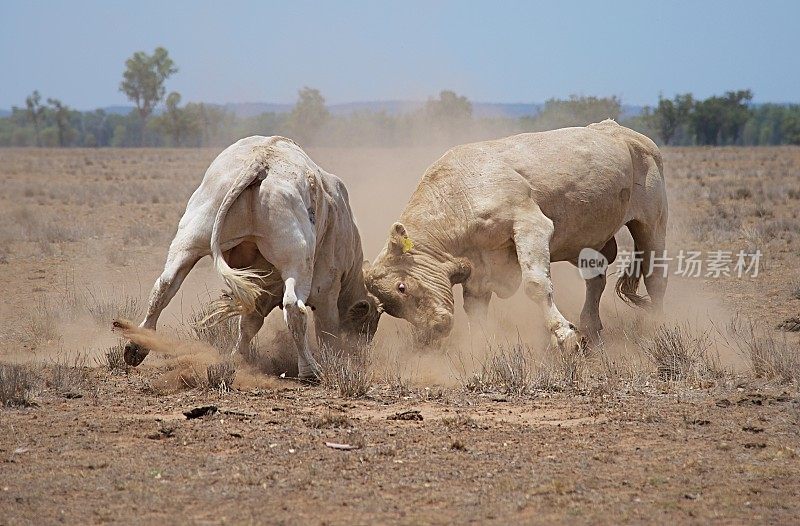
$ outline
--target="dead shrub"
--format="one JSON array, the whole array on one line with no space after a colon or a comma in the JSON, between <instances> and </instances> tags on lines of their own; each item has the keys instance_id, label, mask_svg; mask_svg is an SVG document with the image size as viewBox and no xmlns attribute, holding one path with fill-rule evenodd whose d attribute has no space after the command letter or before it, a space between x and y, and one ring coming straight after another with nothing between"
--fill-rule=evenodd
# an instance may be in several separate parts
<instances>
[{"instance_id":1,"label":"dead shrub","mask_svg":"<svg viewBox=\"0 0 800 526\"><path fill-rule=\"evenodd\" d=\"M226 392L231 389L236 375L236 367L232 361L228 360L222 362L208 365L206 371L208 389L216 389L222 392Z\"/></svg>"},{"instance_id":2,"label":"dead shrub","mask_svg":"<svg viewBox=\"0 0 800 526\"><path fill-rule=\"evenodd\" d=\"M118 246L109 245L104 250L106 262L112 266L117 267L124 267L128 265L129 261L129 257L125 250Z\"/></svg>"},{"instance_id":3,"label":"dead shrub","mask_svg":"<svg viewBox=\"0 0 800 526\"><path fill-rule=\"evenodd\" d=\"M86 356L78 353L73 359L65 358L62 360L57 360L50 369L50 375L46 382L46 386L53 389L60 394L67 394L80 389L88 379L89 373Z\"/></svg>"},{"instance_id":4,"label":"dead shrub","mask_svg":"<svg viewBox=\"0 0 800 526\"><path fill-rule=\"evenodd\" d=\"M35 308L28 312L23 325L25 339L29 341L33 347L37 347L41 343L55 341L61 337L57 327L57 324L60 318L59 313L50 304L44 296L37 297Z\"/></svg>"},{"instance_id":5,"label":"dead shrub","mask_svg":"<svg viewBox=\"0 0 800 526\"><path fill-rule=\"evenodd\" d=\"M738 351L748 362L755 376L784 383L798 382L800 378L800 346L791 343L785 333L778 337L770 331L766 331L757 326L752 320L744 320L737 316L728 324L728 332L731 336L732 343Z\"/></svg>"},{"instance_id":6,"label":"dead shrub","mask_svg":"<svg viewBox=\"0 0 800 526\"><path fill-rule=\"evenodd\" d=\"M469 428L476 429L480 427L477 421L470 416L459 413L451 417L443 417L439 422L445 427L452 430L463 428Z\"/></svg>"},{"instance_id":7,"label":"dead shrub","mask_svg":"<svg viewBox=\"0 0 800 526\"><path fill-rule=\"evenodd\" d=\"M663 325L659 326L651 338L643 338L639 340L639 345L656 367L658 375L661 379L671 381L698 380L708 375L707 373L716 369L713 359L708 352L711 345L708 331L694 333L688 323L673 326Z\"/></svg>"},{"instance_id":8,"label":"dead shrub","mask_svg":"<svg viewBox=\"0 0 800 526\"><path fill-rule=\"evenodd\" d=\"M114 345L106 349L103 355L103 358L98 360L98 364L104 366L111 374L126 373L128 372L128 366L124 360L124 355L125 341L121 340Z\"/></svg>"},{"instance_id":9,"label":"dead shrub","mask_svg":"<svg viewBox=\"0 0 800 526\"><path fill-rule=\"evenodd\" d=\"M35 405L33 398L39 381L38 376L30 366L24 365L0 363L0 406L7 407L29 407Z\"/></svg>"},{"instance_id":10,"label":"dead shrub","mask_svg":"<svg viewBox=\"0 0 800 526\"><path fill-rule=\"evenodd\" d=\"M460 451L467 451L468 449L466 445L463 441L459 439L454 439L451 444L450 449Z\"/></svg>"},{"instance_id":11,"label":"dead shrub","mask_svg":"<svg viewBox=\"0 0 800 526\"><path fill-rule=\"evenodd\" d=\"M87 237L87 229L85 225L65 221L60 217L53 217L34 212L28 208L20 208L11 213L12 219L20 229L22 240L37 243L41 245L47 245L81 240Z\"/></svg>"},{"instance_id":12,"label":"dead shrub","mask_svg":"<svg viewBox=\"0 0 800 526\"><path fill-rule=\"evenodd\" d=\"M554 358L555 362L553 369L557 382L568 388L573 387L575 388L580 387L583 381L587 363L586 355L583 350L565 349L559 347L551 348L550 352L555 354Z\"/></svg>"},{"instance_id":13,"label":"dead shrub","mask_svg":"<svg viewBox=\"0 0 800 526\"><path fill-rule=\"evenodd\" d=\"M140 222L135 222L127 226L125 234L125 238L130 241L137 241L140 246L156 246L161 244L165 235L163 231L151 225Z\"/></svg>"},{"instance_id":14,"label":"dead shrub","mask_svg":"<svg viewBox=\"0 0 800 526\"><path fill-rule=\"evenodd\" d=\"M357 398L366 395L373 382L374 374L370 356L370 345L360 343L353 345L346 349L342 348L333 348L327 345L321 345L319 362L321 367L320 382L323 387L333 390L337 390L340 396L347 398Z\"/></svg>"},{"instance_id":15,"label":"dead shrub","mask_svg":"<svg viewBox=\"0 0 800 526\"><path fill-rule=\"evenodd\" d=\"M463 382L465 389L476 392L500 392L505 394L522 395L537 390L551 391L575 388L581 384L586 368L586 358L582 352L572 352L556 347L547 349L545 360L537 361L534 357L534 351L529 345L520 342L513 344L490 344L488 356L480 370Z\"/></svg>"},{"instance_id":16,"label":"dead shrub","mask_svg":"<svg viewBox=\"0 0 800 526\"><path fill-rule=\"evenodd\" d=\"M591 389L595 394L604 395L611 395L630 392L646 384L649 378L649 368L640 362L626 356L611 357L603 344L592 350L592 360L596 365L597 372Z\"/></svg>"},{"instance_id":17,"label":"dead shrub","mask_svg":"<svg viewBox=\"0 0 800 526\"><path fill-rule=\"evenodd\" d=\"M467 389L473 391L499 391L504 393L522 395L531 387L534 367L531 347L523 343L518 342L514 344L489 344L487 360L481 365L481 371L470 378L466 385Z\"/></svg>"},{"instance_id":18,"label":"dead shrub","mask_svg":"<svg viewBox=\"0 0 800 526\"><path fill-rule=\"evenodd\" d=\"M105 325L116 319L134 320L139 318L143 309L139 298L128 294L123 291L118 293L101 290L97 292L87 290L85 297L85 306L87 311L90 315L98 324Z\"/></svg>"},{"instance_id":19,"label":"dead shrub","mask_svg":"<svg viewBox=\"0 0 800 526\"><path fill-rule=\"evenodd\" d=\"M238 330L239 316L228 318L217 323L211 323L205 322L214 309L209 305L205 305L198 310L192 312L189 321L189 325L195 338L210 345L218 350L222 354L228 354L235 348L238 337ZM251 341L251 352L254 345Z\"/></svg>"}]
</instances>

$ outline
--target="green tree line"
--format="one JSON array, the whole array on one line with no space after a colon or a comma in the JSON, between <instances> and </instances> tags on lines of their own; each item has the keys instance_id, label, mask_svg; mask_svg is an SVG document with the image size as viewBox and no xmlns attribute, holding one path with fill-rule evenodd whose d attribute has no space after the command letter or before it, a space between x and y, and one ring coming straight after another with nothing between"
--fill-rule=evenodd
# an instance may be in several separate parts
<instances>
[{"instance_id":1,"label":"green tree line","mask_svg":"<svg viewBox=\"0 0 800 526\"><path fill-rule=\"evenodd\" d=\"M179 70L164 48L156 48L152 54L137 51L127 60L119 89L133 102L134 108L128 115L111 114L101 110L77 112L56 98L43 99L37 90L26 98L24 107L14 107L8 117L0 119L0 146L89 147L184 147L223 146L248 135L286 135L305 145L357 145L380 146L465 142L529 131L540 131L568 126L580 126L610 118L640 131L664 145L763 145L800 144L800 105L752 104L753 93L749 90L732 91L700 100L688 93L666 98L660 95L657 106L644 108L640 115L622 119L622 101L617 97L572 96L567 99L551 99L534 115L517 118L506 117L480 118L473 115L472 103L466 98L446 89L416 110L394 115L378 111L360 111L345 115L331 115L319 90L308 87L299 90L296 105L288 113L265 113L251 117L240 117L218 106L200 103L181 104L182 98L178 92L167 92L166 81Z\"/></svg>"}]
</instances>

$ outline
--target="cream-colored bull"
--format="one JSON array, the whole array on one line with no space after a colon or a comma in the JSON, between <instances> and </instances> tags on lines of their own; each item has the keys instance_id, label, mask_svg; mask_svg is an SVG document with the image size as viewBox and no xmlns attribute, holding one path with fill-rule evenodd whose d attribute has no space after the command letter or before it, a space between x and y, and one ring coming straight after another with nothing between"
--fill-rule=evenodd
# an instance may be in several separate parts
<instances>
[{"instance_id":1,"label":"cream-colored bull","mask_svg":"<svg viewBox=\"0 0 800 526\"><path fill-rule=\"evenodd\" d=\"M267 314L277 306L281 307L297 348L300 377L311 377L318 374L319 368L310 351L307 336L308 307L313 306L316 335L333 346L339 335L368 338L374 334L380 313L375 299L367 293L362 270L363 256L360 238L349 203L347 191L341 180L321 169L293 141L280 137L253 137L241 140L224 150L210 165L199 187L191 197L170 247L164 271L156 281L150 296L147 314L140 327L155 329L159 315L173 297L189 272L201 257L212 255L216 269L230 288L230 302L222 306L219 315L241 314L237 349L244 350L261 327ZM130 341L125 350L125 362L138 366L149 351Z\"/></svg>"},{"instance_id":2,"label":"cream-colored bull","mask_svg":"<svg viewBox=\"0 0 800 526\"><path fill-rule=\"evenodd\" d=\"M634 265L616 286L621 297L639 306L648 303L660 310L668 280L658 271L644 278L650 302L635 293L643 270L649 269L652 255L660 256L665 248L667 205L661 155L655 144L648 138L609 120L588 126L533 133L455 147L428 168L397 223L391 227L388 242L367 273L367 288L380 300L386 313L411 321L420 339L433 340L449 334L453 321L453 284L462 283L465 309L472 320L484 320L492 294L502 298L510 297L522 282L526 294L542 308L547 327L559 346L574 348L583 346L583 337L554 304L549 263L556 261L576 262L581 249L590 248L601 252L612 262L616 255L615 233L626 224L635 242L635 250L645 254L641 266ZM592 339L600 333L599 301L607 280L605 274L586 281L586 301L581 316L581 332Z\"/></svg>"}]
</instances>

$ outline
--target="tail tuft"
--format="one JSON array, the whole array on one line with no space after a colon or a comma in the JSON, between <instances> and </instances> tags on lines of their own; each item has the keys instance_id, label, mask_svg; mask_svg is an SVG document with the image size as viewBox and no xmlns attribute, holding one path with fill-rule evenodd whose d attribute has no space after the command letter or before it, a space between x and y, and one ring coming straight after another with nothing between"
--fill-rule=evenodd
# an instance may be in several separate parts
<instances>
[{"instance_id":1,"label":"tail tuft","mask_svg":"<svg viewBox=\"0 0 800 526\"><path fill-rule=\"evenodd\" d=\"M634 307L645 308L650 305L650 301L649 297L637 293L640 278L641 278L641 260L633 260L628 269L625 269L615 285L615 292L624 302Z\"/></svg>"},{"instance_id":2,"label":"tail tuft","mask_svg":"<svg viewBox=\"0 0 800 526\"><path fill-rule=\"evenodd\" d=\"M225 302L230 306L224 310L232 312L236 311L230 315L236 315L249 314L255 311L257 307L257 301L263 290L259 284L269 274L250 269L236 269L232 268L220 257L215 262L216 269L229 289L228 299L219 300Z\"/></svg>"}]
</instances>

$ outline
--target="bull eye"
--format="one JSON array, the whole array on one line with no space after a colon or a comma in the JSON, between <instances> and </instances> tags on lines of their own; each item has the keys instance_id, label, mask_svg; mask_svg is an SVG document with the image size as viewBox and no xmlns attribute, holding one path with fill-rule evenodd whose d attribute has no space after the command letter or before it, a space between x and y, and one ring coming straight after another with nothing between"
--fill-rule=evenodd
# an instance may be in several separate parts
<instances>
[{"instance_id":1,"label":"bull eye","mask_svg":"<svg viewBox=\"0 0 800 526\"><path fill-rule=\"evenodd\" d=\"M397 288L400 293L405 294L406 292L406 287L405 283L401 282L399 284L398 282Z\"/></svg>"}]
</instances>

